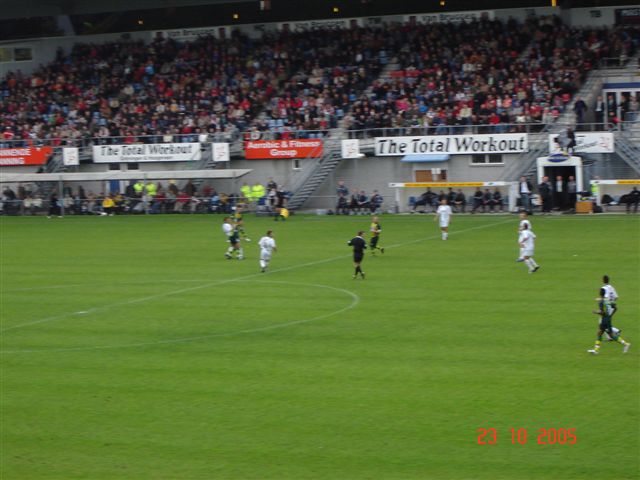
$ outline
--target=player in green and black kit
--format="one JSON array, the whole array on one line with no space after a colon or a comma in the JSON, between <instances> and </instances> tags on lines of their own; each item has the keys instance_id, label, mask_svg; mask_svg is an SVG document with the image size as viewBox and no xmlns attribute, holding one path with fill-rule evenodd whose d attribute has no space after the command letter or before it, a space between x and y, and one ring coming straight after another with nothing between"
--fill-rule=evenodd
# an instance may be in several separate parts
<instances>
[{"instance_id":1,"label":"player in green and black kit","mask_svg":"<svg viewBox=\"0 0 640 480\"><path fill-rule=\"evenodd\" d=\"M593 313L599 315L600 317L599 329L597 333L597 339L593 349L588 350L587 352L595 355L599 354L604 333L606 332L613 342L614 341L620 343L623 347L623 353L627 353L631 345L631 344L622 339L613 329L611 319L614 309L611 303L606 296L607 292L604 288L600 288L600 296L596 300L598 303L598 310L594 310Z\"/></svg>"},{"instance_id":2,"label":"player in green and black kit","mask_svg":"<svg viewBox=\"0 0 640 480\"><path fill-rule=\"evenodd\" d=\"M248 242L251 241L246 234L243 227L244 226L243 219L243 212L241 206L237 206L235 213L233 217L235 225L240 237L241 238Z\"/></svg>"},{"instance_id":3,"label":"player in green and black kit","mask_svg":"<svg viewBox=\"0 0 640 480\"><path fill-rule=\"evenodd\" d=\"M381 253L384 253L384 247L378 246L381 230L382 232L381 226L379 222L379 218L376 216L372 216L372 222L370 228L370 233L371 235L369 247L371 249L372 255L375 255L375 249L380 250Z\"/></svg>"}]
</instances>

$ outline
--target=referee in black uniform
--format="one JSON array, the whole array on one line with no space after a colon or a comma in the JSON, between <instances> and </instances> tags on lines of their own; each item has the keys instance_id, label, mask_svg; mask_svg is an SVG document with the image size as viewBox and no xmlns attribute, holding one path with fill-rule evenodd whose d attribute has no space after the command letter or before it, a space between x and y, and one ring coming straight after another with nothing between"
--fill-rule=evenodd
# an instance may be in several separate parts
<instances>
[{"instance_id":1,"label":"referee in black uniform","mask_svg":"<svg viewBox=\"0 0 640 480\"><path fill-rule=\"evenodd\" d=\"M364 256L364 251L367 247L366 242L363 237L365 231L359 231L355 237L348 241L349 246L353 247L353 255L355 271L353 275L353 279L356 279L358 274L360 274L362 279L365 279L365 274L362 270L360 266Z\"/></svg>"}]
</instances>

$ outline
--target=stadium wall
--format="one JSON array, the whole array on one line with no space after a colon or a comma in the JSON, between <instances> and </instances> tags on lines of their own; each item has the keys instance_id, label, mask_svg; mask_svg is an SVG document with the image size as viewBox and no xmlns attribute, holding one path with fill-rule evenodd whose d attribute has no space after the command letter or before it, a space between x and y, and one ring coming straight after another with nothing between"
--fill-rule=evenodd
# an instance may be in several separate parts
<instances>
[{"instance_id":1,"label":"stadium wall","mask_svg":"<svg viewBox=\"0 0 640 480\"><path fill-rule=\"evenodd\" d=\"M373 190L377 190L385 199L384 209L391 208L396 191L387 185L391 182L412 182L416 180L415 172L419 170L446 169L448 181L495 181L500 178L503 170L518 159L518 155L503 155L503 164L472 165L472 155L452 155L447 162L419 163L406 163L401 161L401 157L365 157L357 159L343 159L338 166L305 204L303 209L331 209L335 208L336 187L339 180L344 180L349 189L365 190L369 196ZM251 184L257 182L265 183L271 177L287 190L295 184L304 169L304 163L310 160L300 160L303 169L299 171L293 170L293 160L268 160L254 161L236 160L231 162L230 168L253 170L241 180ZM229 181L216 181L216 187L221 191L231 186Z\"/></svg>"}]
</instances>

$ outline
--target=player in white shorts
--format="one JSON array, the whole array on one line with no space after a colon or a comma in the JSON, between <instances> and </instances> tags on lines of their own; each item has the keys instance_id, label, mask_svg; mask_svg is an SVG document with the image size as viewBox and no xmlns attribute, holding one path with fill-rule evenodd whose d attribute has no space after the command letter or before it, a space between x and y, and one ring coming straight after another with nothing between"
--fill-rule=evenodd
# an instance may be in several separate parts
<instances>
[{"instance_id":1,"label":"player in white shorts","mask_svg":"<svg viewBox=\"0 0 640 480\"><path fill-rule=\"evenodd\" d=\"M520 233L518 242L521 248L521 252L524 259L524 263L528 268L530 274L536 272L540 267L533 258L535 246L536 235L530 230L528 225L526 223Z\"/></svg>"},{"instance_id":2,"label":"player in white shorts","mask_svg":"<svg viewBox=\"0 0 640 480\"><path fill-rule=\"evenodd\" d=\"M527 226L530 231L532 230L532 226L529 220L528 221L528 216L526 211L522 211L519 215L520 221L518 231L519 234L524 229L524 225L528 225ZM522 248L520 248L519 256L516 260L516 262L524 262L524 258L522 254Z\"/></svg>"},{"instance_id":3,"label":"player in white shorts","mask_svg":"<svg viewBox=\"0 0 640 480\"><path fill-rule=\"evenodd\" d=\"M448 227L451 220L452 210L448 203L446 198L441 200L435 215L434 220L439 219L439 224L442 234L442 240L448 240Z\"/></svg>"},{"instance_id":4,"label":"player in white shorts","mask_svg":"<svg viewBox=\"0 0 640 480\"><path fill-rule=\"evenodd\" d=\"M615 327L613 327L611 328L613 335L614 333L614 337L617 337L621 335L621 330ZM614 341L614 339L613 337L608 334L610 333L605 332L604 334L604 338L608 341Z\"/></svg>"},{"instance_id":5,"label":"player in white shorts","mask_svg":"<svg viewBox=\"0 0 640 480\"><path fill-rule=\"evenodd\" d=\"M260 265L262 273L266 272L269 263L273 252L277 250L276 243L273 237L273 233L271 230L267 230L266 235L259 240L258 245L260 248Z\"/></svg>"}]
</instances>

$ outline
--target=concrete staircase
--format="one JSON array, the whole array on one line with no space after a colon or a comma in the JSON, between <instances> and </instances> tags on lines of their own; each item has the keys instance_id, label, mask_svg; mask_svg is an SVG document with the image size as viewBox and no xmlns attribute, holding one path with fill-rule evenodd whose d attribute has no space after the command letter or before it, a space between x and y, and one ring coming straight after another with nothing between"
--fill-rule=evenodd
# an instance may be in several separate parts
<instances>
[{"instance_id":1,"label":"concrete staircase","mask_svg":"<svg viewBox=\"0 0 640 480\"><path fill-rule=\"evenodd\" d=\"M625 162L640 176L640 146L631 140L628 133L624 131L619 131L616 135L615 149L618 156Z\"/></svg>"},{"instance_id":2,"label":"concrete staircase","mask_svg":"<svg viewBox=\"0 0 640 480\"><path fill-rule=\"evenodd\" d=\"M287 205L288 209L294 211L300 209L305 203L323 183L327 178L336 168L342 159L340 139L325 139L325 148L323 156L315 163L308 170L297 188L294 186L294 193Z\"/></svg>"},{"instance_id":3,"label":"concrete staircase","mask_svg":"<svg viewBox=\"0 0 640 480\"><path fill-rule=\"evenodd\" d=\"M69 168L64 164L62 152L62 148L56 148L53 155L44 167L44 173L62 173L67 172ZM41 198L46 199L50 196L54 189L58 189L58 184L54 182L36 182L37 191Z\"/></svg>"},{"instance_id":4,"label":"concrete staircase","mask_svg":"<svg viewBox=\"0 0 640 480\"><path fill-rule=\"evenodd\" d=\"M563 124L556 123L546 125L539 134L529 135L529 150L520 154L517 160L504 169L500 178L501 181L516 181L523 175L528 177L536 175L536 158L548 155L549 151L548 134L559 134L567 127Z\"/></svg>"}]
</instances>

